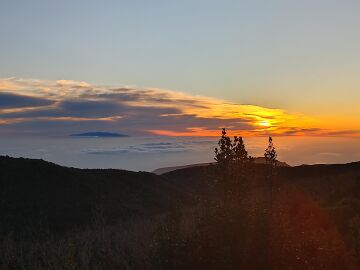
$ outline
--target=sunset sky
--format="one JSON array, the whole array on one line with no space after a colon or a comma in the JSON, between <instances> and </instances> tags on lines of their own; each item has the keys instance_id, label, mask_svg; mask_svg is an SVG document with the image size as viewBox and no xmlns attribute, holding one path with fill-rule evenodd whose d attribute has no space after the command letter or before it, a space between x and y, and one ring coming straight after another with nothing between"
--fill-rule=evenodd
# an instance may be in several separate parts
<instances>
[{"instance_id":1,"label":"sunset sky","mask_svg":"<svg viewBox=\"0 0 360 270\"><path fill-rule=\"evenodd\" d=\"M29 134L68 135L76 132L97 131L109 131L135 135L201 136L218 135L220 127L227 127L234 133L246 136L339 136L360 137L360 53L360 2L347 0L259 1L93 1L5 0L0 2L0 132L4 134Z\"/></svg>"}]
</instances>

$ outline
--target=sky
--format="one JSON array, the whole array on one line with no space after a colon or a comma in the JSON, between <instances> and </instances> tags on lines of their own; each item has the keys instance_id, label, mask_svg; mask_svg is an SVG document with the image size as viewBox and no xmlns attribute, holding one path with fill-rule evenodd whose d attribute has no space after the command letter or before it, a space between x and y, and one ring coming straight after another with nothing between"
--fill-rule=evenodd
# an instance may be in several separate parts
<instances>
[{"instance_id":1,"label":"sky","mask_svg":"<svg viewBox=\"0 0 360 270\"><path fill-rule=\"evenodd\" d=\"M360 53L360 2L347 0L219 1L203 0L179 1L67 1L36 0L30 1L0 0L0 131L4 134L67 134L90 131L114 131L134 135L190 136L218 136L220 127L228 127L232 132L246 136L360 136L360 89Z\"/></svg>"}]
</instances>

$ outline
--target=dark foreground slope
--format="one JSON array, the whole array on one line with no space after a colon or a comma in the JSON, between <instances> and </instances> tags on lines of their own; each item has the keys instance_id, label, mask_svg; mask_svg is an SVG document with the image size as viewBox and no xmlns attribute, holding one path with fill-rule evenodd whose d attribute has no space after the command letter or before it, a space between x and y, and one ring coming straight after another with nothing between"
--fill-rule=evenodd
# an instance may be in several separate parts
<instances>
[{"instance_id":1,"label":"dark foreground slope","mask_svg":"<svg viewBox=\"0 0 360 270\"><path fill-rule=\"evenodd\" d=\"M149 173L114 170L83 170L63 167L40 160L16 159L4 157L0 159L0 215L0 269L246 269L263 270L270 269L321 270L360 269L360 162L340 165L320 165L289 167L280 167L275 170L264 164L250 164L246 167L233 167L226 171L216 166L194 167L177 170L159 176Z\"/></svg>"},{"instance_id":2,"label":"dark foreground slope","mask_svg":"<svg viewBox=\"0 0 360 270\"><path fill-rule=\"evenodd\" d=\"M163 174L174 184L187 186L192 185L196 193L204 198L203 209L196 217L204 220L199 225L205 233L198 232L198 239L189 241L200 250L187 265L217 269L335 269L360 269L360 162L346 164L326 165L306 165L294 167L278 167L269 177L269 167L255 164L236 185L233 180L239 177L239 172L225 173L215 166L187 168ZM219 185L223 191L218 195L203 193L211 178L217 178L217 182L223 181L224 185ZM212 243L213 248L205 248L203 243ZM235 191L238 184L242 185L240 192ZM205 257L212 258L212 263L208 261Z\"/></svg>"},{"instance_id":3,"label":"dark foreground slope","mask_svg":"<svg viewBox=\"0 0 360 270\"><path fill-rule=\"evenodd\" d=\"M317 204L336 221L338 228L344 232L348 229L345 223L351 223L351 219L359 219L359 237L360 235L360 162L353 162L346 164L332 164L304 165L293 167L278 167L271 181L274 189L273 196L273 203L280 201L286 198L287 203L293 202L297 199L291 196L295 194L303 196ZM170 183L181 188L194 196L203 196L204 191L209 184L209 179L217 178L223 180L220 176L222 173L215 165L205 167L194 167L176 170L162 175L167 178ZM254 164L252 168L248 171L244 185L249 196L258 199L269 193L270 185L270 180L266 178L267 170L266 165L258 164Z\"/></svg>"},{"instance_id":4,"label":"dark foreground slope","mask_svg":"<svg viewBox=\"0 0 360 270\"><path fill-rule=\"evenodd\" d=\"M278 184L285 185L300 186L316 193L319 198L323 196L327 198L343 196L353 196L355 193L360 192L360 162L353 162L345 164L328 164L304 165L292 167L286 166L280 166L276 168L276 174L273 180ZM209 178L217 177L223 173L214 165L208 166L194 166L171 171L161 175L168 179L172 183L176 185L181 185L185 188L193 190L194 188L200 192L208 183ZM265 185L264 176L266 173L266 165L262 164L254 164L249 173L253 181L252 186L261 186Z\"/></svg>"},{"instance_id":5,"label":"dark foreground slope","mask_svg":"<svg viewBox=\"0 0 360 270\"><path fill-rule=\"evenodd\" d=\"M100 211L106 218L110 222L118 220L126 220L132 218L145 218L158 213L162 213L169 210L177 203L185 198L181 192L164 178L150 173L119 170L96 170L67 168L40 160L4 157L0 157L0 211L1 215L0 228L2 234L8 232L19 232L32 234L36 231L42 231L47 230L59 232L68 231L91 223L96 213Z\"/></svg>"}]
</instances>

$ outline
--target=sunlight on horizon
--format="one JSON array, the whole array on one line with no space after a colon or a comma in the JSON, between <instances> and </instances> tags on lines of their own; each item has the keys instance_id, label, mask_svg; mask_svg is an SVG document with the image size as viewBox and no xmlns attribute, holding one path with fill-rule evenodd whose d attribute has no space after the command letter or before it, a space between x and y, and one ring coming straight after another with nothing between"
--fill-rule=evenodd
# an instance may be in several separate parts
<instances>
[{"instance_id":1,"label":"sunlight on horizon","mask_svg":"<svg viewBox=\"0 0 360 270\"><path fill-rule=\"evenodd\" d=\"M255 105L234 103L210 97L191 95L175 91L151 88L121 87L113 87L93 85L83 82L61 80L55 81L10 78L0 80L0 94L5 104L0 107L0 129L4 132L33 132L51 133L57 130L61 133L68 129L72 133L76 131L88 131L90 126L85 123L91 123L91 129L125 132L130 135L149 134L168 136L217 136L222 127L228 128L231 133L244 136L342 136L355 137L360 135L355 120L344 126L344 121L325 121L315 117L302 114L289 112L280 108L268 108ZM70 123L79 123L71 130ZM46 125L53 125L53 130L46 129Z\"/></svg>"}]
</instances>

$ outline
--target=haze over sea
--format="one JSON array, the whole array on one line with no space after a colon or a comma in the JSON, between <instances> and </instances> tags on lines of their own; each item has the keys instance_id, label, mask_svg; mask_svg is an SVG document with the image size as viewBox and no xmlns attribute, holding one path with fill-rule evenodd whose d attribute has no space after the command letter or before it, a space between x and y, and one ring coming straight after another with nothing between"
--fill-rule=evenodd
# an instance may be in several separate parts
<instances>
[{"instance_id":1,"label":"haze over sea","mask_svg":"<svg viewBox=\"0 0 360 270\"><path fill-rule=\"evenodd\" d=\"M213 153L218 137L169 137L157 136L114 138L92 138L56 136L31 136L15 135L11 137L0 135L0 154L18 157L39 158L62 165L83 168L111 168L132 170L151 171L160 167L175 166L213 161ZM291 165L326 163L345 163L360 159L360 138L356 137L351 138L333 137L286 137L282 136L273 138L279 155L279 160L284 161ZM262 156L267 143L267 137L251 137L243 139L251 156Z\"/></svg>"}]
</instances>

